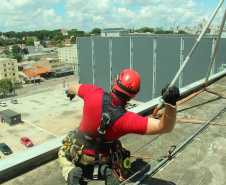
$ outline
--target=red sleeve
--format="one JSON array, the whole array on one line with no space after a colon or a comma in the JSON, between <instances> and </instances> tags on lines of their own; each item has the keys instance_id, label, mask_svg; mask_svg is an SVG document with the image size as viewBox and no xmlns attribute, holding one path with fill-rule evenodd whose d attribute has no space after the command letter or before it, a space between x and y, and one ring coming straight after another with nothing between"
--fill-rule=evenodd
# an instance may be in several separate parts
<instances>
[{"instance_id":1,"label":"red sleeve","mask_svg":"<svg viewBox=\"0 0 226 185\"><path fill-rule=\"evenodd\" d=\"M110 140L115 140L127 134L138 134L143 135L146 133L147 129L148 121L148 117L143 117L135 113L131 112L128 111L109 127L106 134L105 134L104 138Z\"/></svg>"},{"instance_id":2,"label":"red sleeve","mask_svg":"<svg viewBox=\"0 0 226 185\"><path fill-rule=\"evenodd\" d=\"M83 99L84 99L90 95L91 94L95 92L95 91L102 90L102 89L94 85L82 84L79 88L78 92L78 96L82 98Z\"/></svg>"},{"instance_id":3,"label":"red sleeve","mask_svg":"<svg viewBox=\"0 0 226 185\"><path fill-rule=\"evenodd\" d=\"M147 129L148 121L148 117L143 117L135 113L131 112L128 111L122 118L124 119L123 122L122 127L121 125L122 132L125 132L127 134L131 133L135 134L139 134L144 135L146 133Z\"/></svg>"}]
</instances>

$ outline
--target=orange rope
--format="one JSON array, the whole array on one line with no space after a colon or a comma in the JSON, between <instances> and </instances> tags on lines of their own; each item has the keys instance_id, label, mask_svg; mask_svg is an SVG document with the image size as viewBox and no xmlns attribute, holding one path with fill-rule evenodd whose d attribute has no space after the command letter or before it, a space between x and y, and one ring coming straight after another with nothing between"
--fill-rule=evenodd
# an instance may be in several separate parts
<instances>
[{"instance_id":1,"label":"orange rope","mask_svg":"<svg viewBox=\"0 0 226 185\"><path fill-rule=\"evenodd\" d=\"M219 92L214 90L208 89L206 89L206 90L214 92L221 94L226 95L226 93Z\"/></svg>"},{"instance_id":2,"label":"orange rope","mask_svg":"<svg viewBox=\"0 0 226 185\"><path fill-rule=\"evenodd\" d=\"M203 89L199 91L193 95L189 97L177 104L177 106L178 106L187 101L199 94L203 91L205 90Z\"/></svg>"},{"instance_id":3,"label":"orange rope","mask_svg":"<svg viewBox=\"0 0 226 185\"><path fill-rule=\"evenodd\" d=\"M207 121L204 121L196 120L184 119L176 119L177 121L190 122L199 123L203 123ZM226 125L226 123L222 123L210 122L206 122L208 123L215 124L219 124Z\"/></svg>"}]
</instances>

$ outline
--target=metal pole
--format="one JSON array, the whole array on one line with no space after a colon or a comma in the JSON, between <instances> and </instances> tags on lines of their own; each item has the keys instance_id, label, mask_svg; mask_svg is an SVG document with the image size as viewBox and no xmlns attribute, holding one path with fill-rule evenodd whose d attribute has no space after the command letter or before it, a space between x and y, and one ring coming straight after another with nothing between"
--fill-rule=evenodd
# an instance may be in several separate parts
<instances>
[{"instance_id":1,"label":"metal pole","mask_svg":"<svg viewBox=\"0 0 226 185\"><path fill-rule=\"evenodd\" d=\"M226 17L226 9L222 20L222 21L220 29L218 35L215 46L214 50L211 56L211 60L207 74L204 84L204 89L207 85L207 84L210 73L213 63L216 53L218 46L221 36L225 23Z\"/></svg>"},{"instance_id":2,"label":"metal pole","mask_svg":"<svg viewBox=\"0 0 226 185\"><path fill-rule=\"evenodd\" d=\"M224 0L221 0L217 6L214 12L204 28L200 34L194 46L190 52L190 53L186 58L184 62L177 73L169 86L167 90L168 92L169 87L175 86L174 85L175 83L184 69L186 65L189 61L192 55L199 43L207 29L215 16L218 11ZM154 111L153 113L154 117L156 115L158 111L161 107L164 102L161 97L158 105Z\"/></svg>"}]
</instances>

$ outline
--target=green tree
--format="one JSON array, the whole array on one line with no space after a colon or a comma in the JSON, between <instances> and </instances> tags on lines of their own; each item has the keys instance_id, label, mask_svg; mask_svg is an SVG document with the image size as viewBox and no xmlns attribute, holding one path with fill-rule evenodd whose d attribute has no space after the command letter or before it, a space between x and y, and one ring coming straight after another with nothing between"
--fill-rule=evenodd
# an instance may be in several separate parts
<instances>
[{"instance_id":1,"label":"green tree","mask_svg":"<svg viewBox=\"0 0 226 185\"><path fill-rule=\"evenodd\" d=\"M61 43L59 43L58 46L60 48L64 47L65 46Z\"/></svg>"},{"instance_id":2,"label":"green tree","mask_svg":"<svg viewBox=\"0 0 226 185\"><path fill-rule=\"evenodd\" d=\"M20 53L16 55L12 58L17 59L18 63L19 63L23 60L22 53L21 55Z\"/></svg>"},{"instance_id":3,"label":"green tree","mask_svg":"<svg viewBox=\"0 0 226 185\"><path fill-rule=\"evenodd\" d=\"M170 30L164 32L167 34L174 34L174 32Z\"/></svg>"},{"instance_id":4,"label":"green tree","mask_svg":"<svg viewBox=\"0 0 226 185\"><path fill-rule=\"evenodd\" d=\"M70 41L72 44L76 44L76 37L72 37Z\"/></svg>"},{"instance_id":5,"label":"green tree","mask_svg":"<svg viewBox=\"0 0 226 185\"><path fill-rule=\"evenodd\" d=\"M3 49L3 53L8 56L9 56L10 52L10 50L9 49L5 49L4 51Z\"/></svg>"},{"instance_id":6,"label":"green tree","mask_svg":"<svg viewBox=\"0 0 226 185\"><path fill-rule=\"evenodd\" d=\"M101 33L101 29L97 28L94 28L91 33L93 34L100 35Z\"/></svg>"},{"instance_id":7,"label":"green tree","mask_svg":"<svg viewBox=\"0 0 226 185\"><path fill-rule=\"evenodd\" d=\"M40 43L44 48L47 48L47 45L45 41L41 40Z\"/></svg>"},{"instance_id":8,"label":"green tree","mask_svg":"<svg viewBox=\"0 0 226 185\"><path fill-rule=\"evenodd\" d=\"M28 37L26 43L27 46L34 46L34 39L32 37Z\"/></svg>"},{"instance_id":9,"label":"green tree","mask_svg":"<svg viewBox=\"0 0 226 185\"><path fill-rule=\"evenodd\" d=\"M57 43L53 38L50 42L50 45L57 45Z\"/></svg>"},{"instance_id":10,"label":"green tree","mask_svg":"<svg viewBox=\"0 0 226 185\"><path fill-rule=\"evenodd\" d=\"M13 47L12 45L12 52L13 56L14 56L20 53L20 47L18 45L14 45Z\"/></svg>"},{"instance_id":11,"label":"green tree","mask_svg":"<svg viewBox=\"0 0 226 185\"><path fill-rule=\"evenodd\" d=\"M4 46L4 39L0 38L0 46Z\"/></svg>"},{"instance_id":12,"label":"green tree","mask_svg":"<svg viewBox=\"0 0 226 185\"><path fill-rule=\"evenodd\" d=\"M1 79L0 82L0 93L1 93L5 94L10 93L13 91L13 86L11 80L7 78L3 79Z\"/></svg>"},{"instance_id":13,"label":"green tree","mask_svg":"<svg viewBox=\"0 0 226 185\"><path fill-rule=\"evenodd\" d=\"M188 33L182 30L180 30L179 29L178 34L188 34Z\"/></svg>"},{"instance_id":14,"label":"green tree","mask_svg":"<svg viewBox=\"0 0 226 185\"><path fill-rule=\"evenodd\" d=\"M154 33L154 29L152 28L146 27L145 27L141 28L141 29L143 33L149 32Z\"/></svg>"},{"instance_id":15,"label":"green tree","mask_svg":"<svg viewBox=\"0 0 226 185\"><path fill-rule=\"evenodd\" d=\"M38 56L34 57L34 60L35 62L40 61L40 57L36 57Z\"/></svg>"},{"instance_id":16,"label":"green tree","mask_svg":"<svg viewBox=\"0 0 226 185\"><path fill-rule=\"evenodd\" d=\"M155 34L165 34L165 31L161 30L157 30L156 32L155 30Z\"/></svg>"}]
</instances>

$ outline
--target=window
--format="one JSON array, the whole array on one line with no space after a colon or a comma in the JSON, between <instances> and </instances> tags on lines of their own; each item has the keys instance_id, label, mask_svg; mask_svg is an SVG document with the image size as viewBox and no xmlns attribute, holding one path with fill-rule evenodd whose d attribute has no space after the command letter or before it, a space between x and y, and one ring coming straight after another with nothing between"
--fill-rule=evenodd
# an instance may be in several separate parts
<instances>
[{"instance_id":1,"label":"window","mask_svg":"<svg viewBox=\"0 0 226 185\"><path fill-rule=\"evenodd\" d=\"M4 69L4 72L6 72L6 69Z\"/></svg>"},{"instance_id":2,"label":"window","mask_svg":"<svg viewBox=\"0 0 226 185\"><path fill-rule=\"evenodd\" d=\"M5 74L5 77L7 77L7 74Z\"/></svg>"},{"instance_id":3,"label":"window","mask_svg":"<svg viewBox=\"0 0 226 185\"><path fill-rule=\"evenodd\" d=\"M13 76L15 76L15 73L13 73Z\"/></svg>"},{"instance_id":4,"label":"window","mask_svg":"<svg viewBox=\"0 0 226 185\"><path fill-rule=\"evenodd\" d=\"M4 66L6 66L5 62L3 65Z\"/></svg>"}]
</instances>

